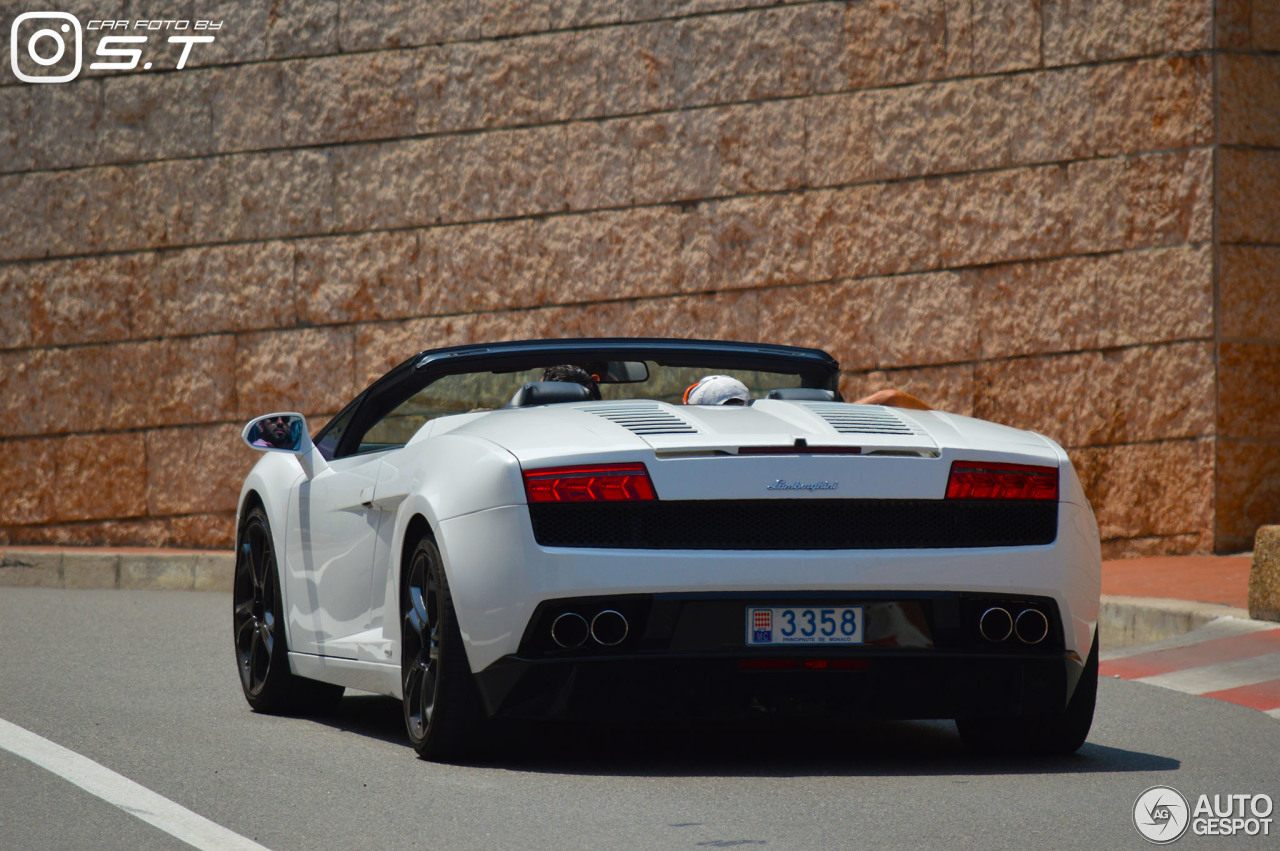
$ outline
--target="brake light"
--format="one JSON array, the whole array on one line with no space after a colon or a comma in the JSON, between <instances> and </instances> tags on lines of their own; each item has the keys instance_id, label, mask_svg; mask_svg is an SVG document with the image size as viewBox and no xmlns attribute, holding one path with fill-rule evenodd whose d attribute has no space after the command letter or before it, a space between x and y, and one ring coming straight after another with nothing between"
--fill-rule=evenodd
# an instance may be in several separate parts
<instances>
[{"instance_id":1,"label":"brake light","mask_svg":"<svg viewBox=\"0 0 1280 851\"><path fill-rule=\"evenodd\" d=\"M757 455L786 455L784 456L809 454L818 455L862 455L862 447L822 446L745 446L739 448L738 455L742 456Z\"/></svg>"},{"instance_id":2,"label":"brake light","mask_svg":"<svg viewBox=\"0 0 1280 851\"><path fill-rule=\"evenodd\" d=\"M577 502L651 501L657 498L645 466L641 463L572 467L527 471L523 475L529 503Z\"/></svg>"},{"instance_id":3,"label":"brake light","mask_svg":"<svg viewBox=\"0 0 1280 851\"><path fill-rule=\"evenodd\" d=\"M1058 500L1058 468L989 462L965 462L957 461L952 463L946 495L947 499L989 499Z\"/></svg>"}]
</instances>

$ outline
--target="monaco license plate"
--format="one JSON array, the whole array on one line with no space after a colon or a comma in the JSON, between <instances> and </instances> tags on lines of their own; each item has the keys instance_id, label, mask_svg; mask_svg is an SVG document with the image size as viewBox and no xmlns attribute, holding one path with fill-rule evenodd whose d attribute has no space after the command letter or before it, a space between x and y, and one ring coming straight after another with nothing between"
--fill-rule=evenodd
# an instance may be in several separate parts
<instances>
[{"instance_id":1,"label":"monaco license plate","mask_svg":"<svg viewBox=\"0 0 1280 851\"><path fill-rule=\"evenodd\" d=\"M783 607L746 607L746 644L750 646L771 645L806 645L863 644L864 611L862 606L837 606L827 607L787 606Z\"/></svg>"}]
</instances>

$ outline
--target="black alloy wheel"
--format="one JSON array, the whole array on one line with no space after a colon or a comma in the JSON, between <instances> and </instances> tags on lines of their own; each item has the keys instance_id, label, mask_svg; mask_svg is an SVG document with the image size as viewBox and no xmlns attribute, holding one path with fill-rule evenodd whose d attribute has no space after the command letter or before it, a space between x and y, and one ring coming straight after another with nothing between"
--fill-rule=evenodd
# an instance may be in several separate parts
<instances>
[{"instance_id":1,"label":"black alloy wheel","mask_svg":"<svg viewBox=\"0 0 1280 851\"><path fill-rule=\"evenodd\" d=\"M425 739L435 701L439 669L440 633L439 592L431 578L433 557L437 552L434 547L425 547L423 541L415 551L405 585L402 663L405 723L411 740L416 746Z\"/></svg>"},{"instance_id":2,"label":"black alloy wheel","mask_svg":"<svg viewBox=\"0 0 1280 851\"><path fill-rule=\"evenodd\" d=\"M239 534L233 589L233 637L239 675L245 698L255 711L267 713L292 713L324 711L332 707L343 695L343 687L296 677L290 670L283 621L278 566L269 523L262 507L255 507L247 513Z\"/></svg>"},{"instance_id":3,"label":"black alloy wheel","mask_svg":"<svg viewBox=\"0 0 1280 851\"><path fill-rule=\"evenodd\" d=\"M401 603L402 621L402 642L401 651L404 719L411 744L421 758L453 762L475 754L476 739L483 722L483 709L467 660L439 550L434 540L425 536L415 547L402 583Z\"/></svg>"}]
</instances>

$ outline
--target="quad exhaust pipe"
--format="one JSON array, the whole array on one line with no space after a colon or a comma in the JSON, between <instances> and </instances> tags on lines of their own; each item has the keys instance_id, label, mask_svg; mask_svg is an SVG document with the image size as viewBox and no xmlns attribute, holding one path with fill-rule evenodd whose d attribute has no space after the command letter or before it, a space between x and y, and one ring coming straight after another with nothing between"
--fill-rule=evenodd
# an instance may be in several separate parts
<instances>
[{"instance_id":1,"label":"quad exhaust pipe","mask_svg":"<svg viewBox=\"0 0 1280 851\"><path fill-rule=\"evenodd\" d=\"M598 643L604 646L615 646L621 643L626 637L629 631L629 625L625 617L620 613L614 610L604 610L596 615L591 622L591 637Z\"/></svg>"},{"instance_id":2,"label":"quad exhaust pipe","mask_svg":"<svg viewBox=\"0 0 1280 851\"><path fill-rule=\"evenodd\" d=\"M984 639L994 643L1002 642L1008 638L1013 630L1013 619L1007 610L1001 607L993 607L986 610L979 619L979 630Z\"/></svg>"},{"instance_id":3,"label":"quad exhaust pipe","mask_svg":"<svg viewBox=\"0 0 1280 851\"><path fill-rule=\"evenodd\" d=\"M1003 642L1015 634L1020 642L1029 645L1035 645L1041 642L1047 637L1049 629L1048 620L1044 613L1034 608L1024 609L1015 616L1002 607L996 606L986 610L979 619L979 631L983 638L993 643Z\"/></svg>"},{"instance_id":4,"label":"quad exhaust pipe","mask_svg":"<svg viewBox=\"0 0 1280 851\"><path fill-rule=\"evenodd\" d=\"M582 646L587 640L590 630L588 623L585 618L575 612L567 612L558 616L553 622L551 628L551 636L554 642L561 648L570 649Z\"/></svg>"},{"instance_id":5,"label":"quad exhaust pipe","mask_svg":"<svg viewBox=\"0 0 1280 851\"><path fill-rule=\"evenodd\" d=\"M586 617L575 612L565 612L556 617L550 628L550 635L556 645L565 649L573 649L581 647L590 639L600 646L611 647L619 644L629 635L629 623L623 615L615 610L607 609L594 615L589 623Z\"/></svg>"},{"instance_id":6,"label":"quad exhaust pipe","mask_svg":"<svg viewBox=\"0 0 1280 851\"><path fill-rule=\"evenodd\" d=\"M1014 629L1018 639L1025 644L1032 645L1038 644L1047 637L1049 626L1046 616L1037 609L1026 609L1019 614L1016 620Z\"/></svg>"}]
</instances>

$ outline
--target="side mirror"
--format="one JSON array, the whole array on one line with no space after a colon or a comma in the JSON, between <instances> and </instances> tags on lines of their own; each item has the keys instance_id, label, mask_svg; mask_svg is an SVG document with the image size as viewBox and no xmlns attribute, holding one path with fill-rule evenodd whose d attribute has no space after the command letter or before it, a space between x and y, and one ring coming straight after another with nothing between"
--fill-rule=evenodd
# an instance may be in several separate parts
<instances>
[{"instance_id":1,"label":"side mirror","mask_svg":"<svg viewBox=\"0 0 1280 851\"><path fill-rule=\"evenodd\" d=\"M303 415L292 412L270 414L258 417L248 423L242 433L243 441L253 449L261 451L281 451L299 455L306 453L311 447L311 441Z\"/></svg>"}]
</instances>

